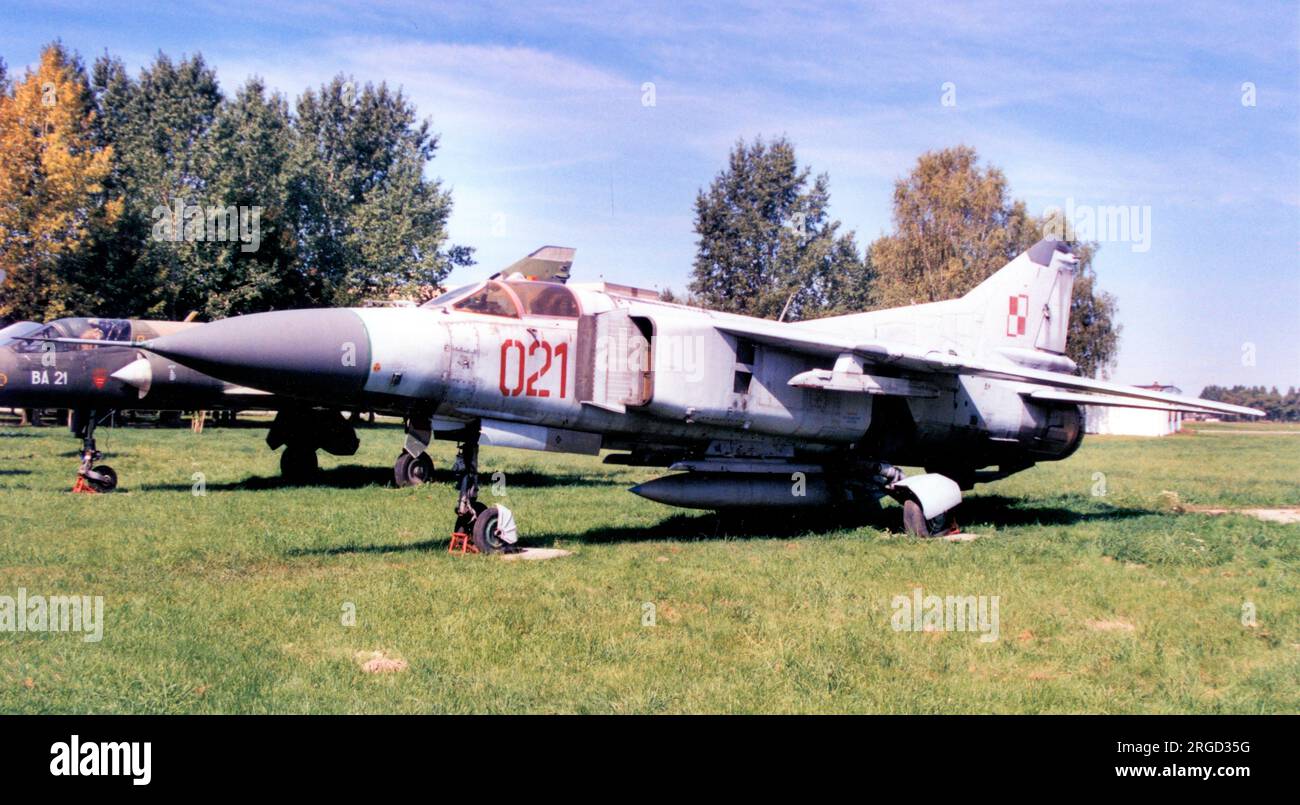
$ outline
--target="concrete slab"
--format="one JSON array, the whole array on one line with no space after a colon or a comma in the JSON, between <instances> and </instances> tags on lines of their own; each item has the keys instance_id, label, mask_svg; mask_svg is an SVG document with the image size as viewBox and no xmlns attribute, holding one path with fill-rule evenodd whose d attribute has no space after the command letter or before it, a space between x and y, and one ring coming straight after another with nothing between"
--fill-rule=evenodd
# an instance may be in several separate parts
<instances>
[{"instance_id":1,"label":"concrete slab","mask_svg":"<svg viewBox=\"0 0 1300 805\"><path fill-rule=\"evenodd\" d=\"M1233 513L1251 516L1263 521L1285 524L1300 524L1300 508L1285 507L1281 508L1250 508L1234 509L1202 507L1189 507L1189 511L1207 514L1224 514Z\"/></svg>"},{"instance_id":2,"label":"concrete slab","mask_svg":"<svg viewBox=\"0 0 1300 805\"><path fill-rule=\"evenodd\" d=\"M571 551L553 548L523 548L519 552L502 554L501 559L508 561L537 561L564 557L572 555Z\"/></svg>"}]
</instances>

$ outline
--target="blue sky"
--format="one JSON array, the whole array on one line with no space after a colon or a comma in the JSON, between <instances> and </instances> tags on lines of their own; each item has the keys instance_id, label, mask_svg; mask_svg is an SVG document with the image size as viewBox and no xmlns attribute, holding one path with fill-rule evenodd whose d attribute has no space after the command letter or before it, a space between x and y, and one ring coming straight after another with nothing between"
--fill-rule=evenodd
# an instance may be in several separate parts
<instances>
[{"instance_id":1,"label":"blue sky","mask_svg":"<svg viewBox=\"0 0 1300 805\"><path fill-rule=\"evenodd\" d=\"M803 162L831 177L832 213L865 244L889 228L892 185L924 150L966 143L1007 174L1013 193L1038 213L1051 206L1149 208L1150 243L1104 242L1095 266L1102 286L1118 295L1124 339L1115 378L1124 382L1172 382L1195 394L1206 382L1300 386L1300 4L967 3L811 4L496 3L137 2L122 10L101 2L53 2L0 4L0 52L13 74L35 61L42 44L59 37L89 60L108 50L136 70L156 53L204 53L228 91L255 73L289 97L340 72L402 86L443 137L431 170L454 190L453 240L476 247L479 266L458 271L452 281L474 279L546 243L578 247L576 276L683 289L693 257L692 204L696 192L718 172L736 138L786 134ZM643 104L645 82L654 83L654 105ZM1243 104L1245 82L1254 85L1254 105Z\"/></svg>"}]
</instances>

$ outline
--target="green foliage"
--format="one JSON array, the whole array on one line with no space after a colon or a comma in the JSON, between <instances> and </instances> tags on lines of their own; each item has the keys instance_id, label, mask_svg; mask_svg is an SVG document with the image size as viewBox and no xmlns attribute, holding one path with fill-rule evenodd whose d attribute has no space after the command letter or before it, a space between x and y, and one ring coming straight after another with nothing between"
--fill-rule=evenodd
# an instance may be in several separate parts
<instances>
[{"instance_id":1,"label":"green foliage","mask_svg":"<svg viewBox=\"0 0 1300 805\"><path fill-rule=\"evenodd\" d=\"M766 143L760 138L747 145L742 139L731 151L728 167L697 195L695 229L699 239L690 290L693 300L704 307L767 318L804 319L833 313L858 311L865 300L870 271L860 256L853 233L839 234L840 222L828 218L829 178L821 173L809 183L810 169L798 167L793 146L784 137Z\"/></svg>"},{"instance_id":2,"label":"green foliage","mask_svg":"<svg viewBox=\"0 0 1300 805\"><path fill-rule=\"evenodd\" d=\"M877 277L871 289L874 308L885 308L957 298L971 289L1040 238L1036 224L1022 202L1009 200L1005 175L995 167L980 168L974 148L960 146L921 155L911 173L896 182L894 194L894 234L882 236L870 245L870 258Z\"/></svg>"},{"instance_id":3,"label":"green foliage","mask_svg":"<svg viewBox=\"0 0 1300 805\"><path fill-rule=\"evenodd\" d=\"M1256 408L1265 411L1267 420L1294 422L1300 421L1300 391L1291 386L1285 393L1280 393L1277 387L1251 386L1236 385L1229 387L1209 385L1202 390L1200 397L1204 399ZM1232 422L1241 418L1224 414L1222 418Z\"/></svg>"},{"instance_id":4,"label":"green foliage","mask_svg":"<svg viewBox=\"0 0 1300 805\"><path fill-rule=\"evenodd\" d=\"M214 70L198 54L175 62L162 52L132 81L119 59L104 55L94 64L93 83L99 109L102 141L116 150L110 193L125 204L118 226L97 248L102 261L90 267L83 284L98 290L103 301L95 313L178 319L195 309L203 309L207 296L203 275L209 270L194 242L163 240L155 236L155 223L178 205L203 205L207 182L209 134L223 100Z\"/></svg>"},{"instance_id":5,"label":"green foliage","mask_svg":"<svg viewBox=\"0 0 1300 805\"><path fill-rule=\"evenodd\" d=\"M391 91L385 84L356 87L354 81L339 75L316 91L309 90L297 101L297 159L304 168L300 178L303 215L298 227L306 264L312 267L305 289L313 303L323 305L353 304L365 298L410 295L420 286L438 285L454 265L470 264L468 249L447 246L445 228L451 208L450 193L423 177L423 166L434 157L439 142L401 92Z\"/></svg>"},{"instance_id":6,"label":"green foliage","mask_svg":"<svg viewBox=\"0 0 1300 805\"><path fill-rule=\"evenodd\" d=\"M68 282L42 284L77 313L177 319L194 310L213 318L271 309L354 304L369 298L412 298L440 283L454 265L472 265L472 249L447 243L446 225L451 209L451 194L423 173L436 152L437 140L405 96L381 84L356 88L352 79L340 75L317 91L308 90L292 105L257 78L248 79L230 98L222 93L215 72L199 54L176 61L161 53L134 78L129 76L121 60L107 54L96 61L82 96L95 152L111 156L102 184L104 210L122 210L59 259ZM43 318L51 311L30 306L8 313ZM22 233L5 231L6 252ZM12 95L0 70L0 94Z\"/></svg>"},{"instance_id":7,"label":"green foliage","mask_svg":"<svg viewBox=\"0 0 1300 805\"><path fill-rule=\"evenodd\" d=\"M194 262L205 267L192 277L192 284L201 294L203 311L209 319L297 305L302 299L303 276L297 258L294 133L286 101L279 94L268 94L265 85L254 77L241 86L233 100L222 104L205 138L203 171L209 178L202 194L203 208L225 210L227 227L257 224L257 244L236 240L194 242ZM241 220L241 210L250 210Z\"/></svg>"}]
</instances>

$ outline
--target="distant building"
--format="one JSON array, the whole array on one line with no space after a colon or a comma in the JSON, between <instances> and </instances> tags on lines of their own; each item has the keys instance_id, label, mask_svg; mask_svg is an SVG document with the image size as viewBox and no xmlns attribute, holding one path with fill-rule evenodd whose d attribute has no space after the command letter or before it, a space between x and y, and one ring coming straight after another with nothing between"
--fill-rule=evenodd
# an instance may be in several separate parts
<instances>
[{"instance_id":1,"label":"distant building","mask_svg":"<svg viewBox=\"0 0 1300 805\"><path fill-rule=\"evenodd\" d=\"M1182 427L1183 413L1157 410L1103 406L1085 406L1086 418L1085 433L1105 435L1163 436L1178 432ZM1180 395L1182 390L1175 386L1152 383L1138 388Z\"/></svg>"}]
</instances>

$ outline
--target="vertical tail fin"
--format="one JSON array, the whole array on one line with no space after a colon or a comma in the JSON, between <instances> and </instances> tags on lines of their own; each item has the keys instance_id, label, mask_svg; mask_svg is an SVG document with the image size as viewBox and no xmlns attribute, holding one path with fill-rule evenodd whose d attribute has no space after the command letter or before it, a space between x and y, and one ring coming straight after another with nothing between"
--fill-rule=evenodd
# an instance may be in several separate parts
<instances>
[{"instance_id":1,"label":"vertical tail fin","mask_svg":"<svg viewBox=\"0 0 1300 805\"><path fill-rule=\"evenodd\" d=\"M983 312L981 348L987 350L1011 348L1042 351L1063 355L1066 347L1073 283L1078 260L1065 242L1051 240L1042 240L1015 258L963 297L962 301Z\"/></svg>"}]
</instances>

